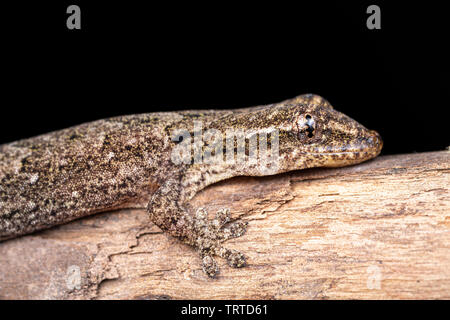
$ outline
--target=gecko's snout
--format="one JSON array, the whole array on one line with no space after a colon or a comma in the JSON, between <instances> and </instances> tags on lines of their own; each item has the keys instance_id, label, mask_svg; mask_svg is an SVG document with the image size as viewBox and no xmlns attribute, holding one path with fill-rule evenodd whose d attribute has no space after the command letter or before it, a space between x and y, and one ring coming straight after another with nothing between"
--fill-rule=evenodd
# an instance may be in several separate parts
<instances>
[{"instance_id":1,"label":"gecko's snout","mask_svg":"<svg viewBox=\"0 0 450 320\"><path fill-rule=\"evenodd\" d=\"M382 141L381 137L378 132L374 130L370 130L370 135L367 141L371 147L372 147L375 149L381 149L383 145L383 141Z\"/></svg>"},{"instance_id":2,"label":"gecko's snout","mask_svg":"<svg viewBox=\"0 0 450 320\"><path fill-rule=\"evenodd\" d=\"M378 132L377 132L374 130L370 130L369 133L370 134L368 138L366 140L367 146L369 150L373 150L373 153L377 155L380 153L383 146L383 142L381 137Z\"/></svg>"}]
</instances>

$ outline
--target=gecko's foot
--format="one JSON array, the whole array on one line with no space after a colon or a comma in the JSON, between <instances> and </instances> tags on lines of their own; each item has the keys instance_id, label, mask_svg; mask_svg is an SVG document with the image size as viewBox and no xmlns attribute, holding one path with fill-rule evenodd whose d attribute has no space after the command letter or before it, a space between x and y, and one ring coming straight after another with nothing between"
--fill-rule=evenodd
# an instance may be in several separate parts
<instances>
[{"instance_id":1,"label":"gecko's foot","mask_svg":"<svg viewBox=\"0 0 450 320\"><path fill-rule=\"evenodd\" d=\"M235 250L231 250L223 247L222 244L225 240L242 236L246 231L247 223L243 221L239 221L230 223L231 217L230 213L228 209L219 210L213 220L207 220L207 212L201 208L196 211L195 235L196 233L198 239L195 239L195 245L199 248L203 269L211 278L217 275L219 269L213 257L215 255L225 258L230 266L238 268L246 265L246 260L243 254Z\"/></svg>"}]
</instances>

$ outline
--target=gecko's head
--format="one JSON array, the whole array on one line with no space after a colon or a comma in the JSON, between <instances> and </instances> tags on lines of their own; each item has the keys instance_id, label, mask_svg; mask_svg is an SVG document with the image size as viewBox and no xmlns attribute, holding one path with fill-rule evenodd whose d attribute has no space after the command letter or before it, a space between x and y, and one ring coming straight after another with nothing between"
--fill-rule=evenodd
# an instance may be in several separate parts
<instances>
[{"instance_id":1,"label":"gecko's head","mask_svg":"<svg viewBox=\"0 0 450 320\"><path fill-rule=\"evenodd\" d=\"M351 118L333 109L325 99L315 95L303 95L278 105L281 116L279 124L279 152L282 164L282 171L286 171L311 167L335 167L359 163L375 157L380 153L383 143L379 134L373 130L369 130Z\"/></svg>"}]
</instances>

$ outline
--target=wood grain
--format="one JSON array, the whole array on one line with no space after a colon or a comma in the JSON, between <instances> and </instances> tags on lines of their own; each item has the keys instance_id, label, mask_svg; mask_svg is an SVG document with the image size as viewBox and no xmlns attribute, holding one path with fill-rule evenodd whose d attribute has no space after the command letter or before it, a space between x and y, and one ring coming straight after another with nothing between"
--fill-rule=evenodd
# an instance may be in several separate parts
<instances>
[{"instance_id":1,"label":"wood grain","mask_svg":"<svg viewBox=\"0 0 450 320\"><path fill-rule=\"evenodd\" d=\"M209 187L194 198L194 206L203 206L212 214L220 208L229 207L235 217L249 220L249 230L243 237L228 241L227 246L245 252L249 265L242 269L232 269L220 258L221 273L217 279L210 279L201 271L199 258L193 249L164 234L148 220L145 210L125 210L99 214L42 232L0 243L0 298L7 299L450 299L450 200L448 187L450 180L450 151L386 156L356 166L332 169L314 169L261 178L235 178Z\"/></svg>"}]
</instances>

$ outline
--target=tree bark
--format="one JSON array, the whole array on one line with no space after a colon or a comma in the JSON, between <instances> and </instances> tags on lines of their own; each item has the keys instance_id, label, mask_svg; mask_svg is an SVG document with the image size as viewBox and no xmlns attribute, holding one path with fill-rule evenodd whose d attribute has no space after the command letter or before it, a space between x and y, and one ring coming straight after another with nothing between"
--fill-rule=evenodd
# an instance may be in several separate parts
<instances>
[{"instance_id":1,"label":"tree bark","mask_svg":"<svg viewBox=\"0 0 450 320\"><path fill-rule=\"evenodd\" d=\"M248 219L249 227L245 236L227 241L226 246L243 252L248 257L248 266L241 269L229 268L224 260L217 258L221 271L217 279L209 279L201 270L199 257L192 248L164 234L150 222L144 209L115 211L99 214L41 232L0 243L0 298L9 299L450 299L450 200L448 187L450 180L450 151L386 156L358 165L344 168L312 169L261 178L239 177L210 186L193 199L193 207L205 207L212 216L220 208L230 208L234 218Z\"/></svg>"}]
</instances>

